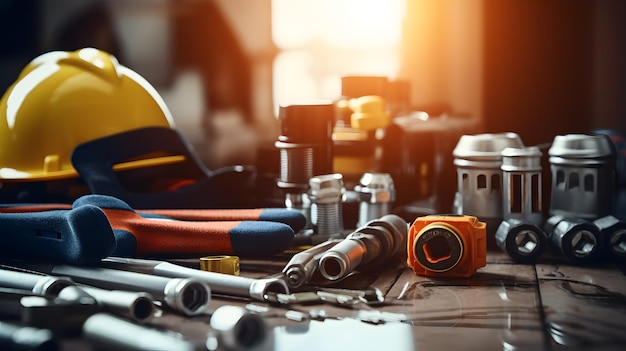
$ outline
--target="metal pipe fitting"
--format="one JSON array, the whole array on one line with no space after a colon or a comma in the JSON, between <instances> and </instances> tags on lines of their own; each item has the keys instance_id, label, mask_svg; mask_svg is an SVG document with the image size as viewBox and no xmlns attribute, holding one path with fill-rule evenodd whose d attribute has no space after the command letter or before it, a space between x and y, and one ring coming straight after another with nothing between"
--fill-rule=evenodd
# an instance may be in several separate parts
<instances>
[{"instance_id":1,"label":"metal pipe fitting","mask_svg":"<svg viewBox=\"0 0 626 351\"><path fill-rule=\"evenodd\" d=\"M507 253L515 262L522 263L530 263L535 262L537 258L541 255L545 248L546 244L546 235L538 226L533 223L528 221L510 218L501 222L495 234L496 244Z\"/></svg>"},{"instance_id":2,"label":"metal pipe fitting","mask_svg":"<svg viewBox=\"0 0 626 351\"><path fill-rule=\"evenodd\" d=\"M343 236L344 227L343 224L343 212L342 210L344 189L343 178L341 174L336 173L332 174L326 174L314 177L309 180L309 198L311 201L311 218L314 230L317 235L330 237Z\"/></svg>"},{"instance_id":3,"label":"metal pipe fitting","mask_svg":"<svg viewBox=\"0 0 626 351\"><path fill-rule=\"evenodd\" d=\"M72 301L85 297L92 297L103 310L128 317L136 321L145 322L151 319L154 315L155 309L153 298L150 294L143 292L139 292L120 290L109 290L84 285L80 286L68 286L59 292L58 297Z\"/></svg>"},{"instance_id":4,"label":"metal pipe fitting","mask_svg":"<svg viewBox=\"0 0 626 351\"><path fill-rule=\"evenodd\" d=\"M282 271L285 275L287 283L291 289L296 289L309 282L312 278L318 267L321 255L329 249L337 244L342 239L330 239L308 249L295 254L286 265Z\"/></svg>"},{"instance_id":5,"label":"metal pipe fitting","mask_svg":"<svg viewBox=\"0 0 626 351\"><path fill-rule=\"evenodd\" d=\"M609 256L615 259L622 260L626 259L626 221L623 221L611 215L594 220L593 224L597 226L600 231L600 236L604 243L604 249Z\"/></svg>"},{"instance_id":6,"label":"metal pipe fitting","mask_svg":"<svg viewBox=\"0 0 626 351\"><path fill-rule=\"evenodd\" d=\"M68 278L1 269L0 272L0 286L16 289L22 289L30 291L36 295L57 297L69 301L78 301L85 298L90 298L103 308L109 310L119 313L139 321L145 321L151 318L155 309L152 296L144 292L118 291L111 291L88 286L79 286L73 281Z\"/></svg>"},{"instance_id":7,"label":"metal pipe fitting","mask_svg":"<svg viewBox=\"0 0 626 351\"><path fill-rule=\"evenodd\" d=\"M191 278L184 279L180 278L172 278L135 272L99 267L86 266L56 265L39 263L21 262L18 266L53 275L67 276L79 283L93 286L104 289L117 290L125 290L150 293L157 300L164 303L164 307L168 307L174 311L190 316L205 313L211 300L211 291L208 284L197 279Z\"/></svg>"},{"instance_id":8,"label":"metal pipe fitting","mask_svg":"<svg viewBox=\"0 0 626 351\"><path fill-rule=\"evenodd\" d=\"M245 277L206 271L185 267L167 262L155 260L114 257L110 257L102 261L102 266L128 271L135 271L167 277L178 278L191 278L205 283L209 285L213 293L251 298L260 301L265 301L269 292L282 293L290 293L285 280L275 277L256 279Z\"/></svg>"},{"instance_id":9,"label":"metal pipe fitting","mask_svg":"<svg viewBox=\"0 0 626 351\"><path fill-rule=\"evenodd\" d=\"M299 104L283 105L279 107L280 134L275 145L281 152L281 167L280 178L277 184L281 188L306 188L308 179L317 174L324 174L332 172L332 133L335 111L334 105L330 101L305 104Z\"/></svg>"},{"instance_id":10,"label":"metal pipe fitting","mask_svg":"<svg viewBox=\"0 0 626 351\"><path fill-rule=\"evenodd\" d=\"M546 223L545 227L549 242L558 250L563 254L563 256L573 262L580 263L586 263L595 261L600 255L602 251L602 240L598 227L592 223L579 218L568 218L560 216L552 216Z\"/></svg>"},{"instance_id":11,"label":"metal pipe fitting","mask_svg":"<svg viewBox=\"0 0 626 351\"><path fill-rule=\"evenodd\" d=\"M40 351L52 351L61 350L59 341L51 330L45 329L35 328L27 326L23 326L3 321L0 321L0 348L7 350Z\"/></svg>"},{"instance_id":12,"label":"metal pipe fitting","mask_svg":"<svg viewBox=\"0 0 626 351\"><path fill-rule=\"evenodd\" d=\"M27 290L32 292L37 295L48 296L57 296L62 289L76 284L70 279L65 277L57 277L53 276L6 269L0 269L0 286L11 288Z\"/></svg>"},{"instance_id":13,"label":"metal pipe fitting","mask_svg":"<svg viewBox=\"0 0 626 351\"><path fill-rule=\"evenodd\" d=\"M83 325L82 332L83 337L92 345L102 349L113 350L136 351L168 350L173 351L193 351L197 349L195 345L188 341L182 339L179 334L168 332L133 323L115 316L104 313L97 313L88 318Z\"/></svg>"},{"instance_id":14,"label":"metal pipe fitting","mask_svg":"<svg viewBox=\"0 0 626 351\"><path fill-rule=\"evenodd\" d=\"M581 218L587 220L592 220L612 214L617 186L616 156L615 149L607 135L568 134L555 136L549 151L549 159L552 177L550 212L551 216L560 215L572 218Z\"/></svg>"},{"instance_id":15,"label":"metal pipe fitting","mask_svg":"<svg viewBox=\"0 0 626 351\"><path fill-rule=\"evenodd\" d=\"M406 221L397 215L391 214L383 216L379 219L368 222L366 225L356 230L323 254L320 259L319 264L319 268L322 275L327 279L334 281L344 277L359 267L359 266L379 262L396 254L406 247L406 243L408 228Z\"/></svg>"},{"instance_id":16,"label":"metal pipe fitting","mask_svg":"<svg viewBox=\"0 0 626 351\"><path fill-rule=\"evenodd\" d=\"M230 305L224 305L219 307L213 312L209 323L217 339L218 345L228 350L247 350L254 349L265 341L267 335L266 324L260 316L251 313L242 307Z\"/></svg>"},{"instance_id":17,"label":"metal pipe fitting","mask_svg":"<svg viewBox=\"0 0 626 351\"><path fill-rule=\"evenodd\" d=\"M275 146L279 150L280 164L279 178L276 183L278 188L282 190L285 195L285 206L303 213L307 219L307 224L305 228L310 229L311 225L310 216L310 203L307 198L308 182L310 178L317 174L326 174L332 172L333 157L332 152L332 129L334 121L334 104L321 102L319 103L284 105L279 107L279 113L278 118L280 123L281 131Z\"/></svg>"},{"instance_id":18,"label":"metal pipe fitting","mask_svg":"<svg viewBox=\"0 0 626 351\"><path fill-rule=\"evenodd\" d=\"M395 200L395 188L393 180L390 174L386 173L368 173L363 174L360 179L360 183L353 189L359 194L359 204L358 221L356 227L361 227L370 221L381 217L390 213L392 205Z\"/></svg>"},{"instance_id":19,"label":"metal pipe fitting","mask_svg":"<svg viewBox=\"0 0 626 351\"><path fill-rule=\"evenodd\" d=\"M457 168L457 201L455 210L456 214L472 215L481 218L494 218L502 220L502 172L500 168L502 164L502 151L508 147L523 148L523 144L517 133L505 133L466 135L462 135L453 151L454 158L454 164Z\"/></svg>"},{"instance_id":20,"label":"metal pipe fitting","mask_svg":"<svg viewBox=\"0 0 626 351\"><path fill-rule=\"evenodd\" d=\"M503 195L502 204L503 220L516 219L532 223L537 226L541 225L543 220L542 207L542 171L541 160L542 154L538 147L513 148L507 147L502 152L502 162L501 169L503 173L503 185L502 189Z\"/></svg>"}]
</instances>

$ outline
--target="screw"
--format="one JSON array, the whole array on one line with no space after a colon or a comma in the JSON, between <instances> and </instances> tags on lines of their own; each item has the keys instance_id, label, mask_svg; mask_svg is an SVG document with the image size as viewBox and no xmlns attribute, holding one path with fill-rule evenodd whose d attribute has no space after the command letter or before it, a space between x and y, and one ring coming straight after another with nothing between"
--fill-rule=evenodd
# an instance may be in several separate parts
<instances>
[{"instance_id":1,"label":"screw","mask_svg":"<svg viewBox=\"0 0 626 351\"><path fill-rule=\"evenodd\" d=\"M336 173L334 174L327 174L314 177L309 180L309 198L311 202L311 219L314 227L317 234L332 236L337 235L343 235L342 201L344 190L343 175Z\"/></svg>"},{"instance_id":2,"label":"screw","mask_svg":"<svg viewBox=\"0 0 626 351\"><path fill-rule=\"evenodd\" d=\"M365 173L360 179L360 184L355 186L355 190L359 195L360 200L359 211L359 218L357 224L357 228L363 226L368 222L390 213L392 203L395 199L395 189L392 177L387 173Z\"/></svg>"}]
</instances>

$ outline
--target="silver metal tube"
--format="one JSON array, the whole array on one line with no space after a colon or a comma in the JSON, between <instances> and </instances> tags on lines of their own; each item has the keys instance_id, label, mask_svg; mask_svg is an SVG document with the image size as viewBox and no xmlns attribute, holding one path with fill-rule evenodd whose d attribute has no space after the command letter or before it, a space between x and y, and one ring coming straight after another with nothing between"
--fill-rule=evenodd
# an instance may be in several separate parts
<instances>
[{"instance_id":1,"label":"silver metal tube","mask_svg":"<svg viewBox=\"0 0 626 351\"><path fill-rule=\"evenodd\" d=\"M109 257L103 260L102 264L107 267L124 270L130 270L169 277L186 278L193 278L208 284L214 293L244 297L248 297L260 301L265 301L268 292L285 293L289 293L289 288L284 280L276 277L256 279L245 277L206 271L185 267L167 262L155 260L136 259L132 258Z\"/></svg>"},{"instance_id":2,"label":"silver metal tube","mask_svg":"<svg viewBox=\"0 0 626 351\"><path fill-rule=\"evenodd\" d=\"M360 240L356 240L346 239L335 246L321 257L319 261L319 266L321 273L325 278L333 281L342 278L354 270L360 265L368 251L364 243Z\"/></svg>"},{"instance_id":3,"label":"silver metal tube","mask_svg":"<svg viewBox=\"0 0 626 351\"><path fill-rule=\"evenodd\" d=\"M317 269L321 255L329 249L341 241L341 239L332 239L321 243L308 249L295 254L286 265L282 271L286 277L286 282L291 289L295 289L309 282Z\"/></svg>"},{"instance_id":4,"label":"silver metal tube","mask_svg":"<svg viewBox=\"0 0 626 351\"><path fill-rule=\"evenodd\" d=\"M373 173L367 172L360 179L359 184L355 187L355 191L358 195L360 199L358 217L357 228L363 226L370 221L379 218L391 212L392 203L395 199L395 187L391 175L387 173Z\"/></svg>"},{"instance_id":5,"label":"silver metal tube","mask_svg":"<svg viewBox=\"0 0 626 351\"><path fill-rule=\"evenodd\" d=\"M25 326L21 326L16 324L0 321L0 348L7 350L60 350L60 346L59 342L51 331L46 329L42 329Z\"/></svg>"},{"instance_id":6,"label":"silver metal tube","mask_svg":"<svg viewBox=\"0 0 626 351\"><path fill-rule=\"evenodd\" d=\"M328 250L322 255L319 261L319 268L322 276L330 280L337 280L344 277L353 271L360 265L368 264L388 258L396 254L406 246L406 239L408 228L406 221L397 215L391 214L383 216L379 219L371 221L364 226L351 233L339 243Z\"/></svg>"},{"instance_id":7,"label":"silver metal tube","mask_svg":"<svg viewBox=\"0 0 626 351\"><path fill-rule=\"evenodd\" d=\"M188 341L182 339L179 334L163 332L163 331L136 324L105 313L97 313L87 319L83 325L83 337L90 343L99 348L110 350L139 351L167 350L172 351L191 351L196 350L196 347Z\"/></svg>"},{"instance_id":8,"label":"silver metal tube","mask_svg":"<svg viewBox=\"0 0 626 351\"><path fill-rule=\"evenodd\" d=\"M56 296L64 288L68 286L75 285L75 283L66 277L56 277L52 276L5 269L0 269L0 286L17 289L22 289L30 291L38 295L43 295Z\"/></svg>"},{"instance_id":9,"label":"silver metal tube","mask_svg":"<svg viewBox=\"0 0 626 351\"><path fill-rule=\"evenodd\" d=\"M343 237L344 232L342 204L343 195L345 191L342 174L337 173L316 176L309 179L309 191L308 195L311 202L311 219L315 233L320 236L325 237Z\"/></svg>"},{"instance_id":10,"label":"silver metal tube","mask_svg":"<svg viewBox=\"0 0 626 351\"><path fill-rule=\"evenodd\" d=\"M242 307L230 305L223 305L216 309L212 314L210 321L210 325L217 338L219 347L229 350L247 350L256 349L267 339L267 328L263 319L259 316L251 313Z\"/></svg>"},{"instance_id":11,"label":"silver metal tube","mask_svg":"<svg viewBox=\"0 0 626 351\"><path fill-rule=\"evenodd\" d=\"M153 298L150 294L143 292L139 292L119 290L110 290L102 289L90 286L80 285L82 286L70 286L63 289L57 296L67 300L76 300L86 296L93 298L103 310L128 317L139 322L145 322L151 319L154 315L155 309Z\"/></svg>"},{"instance_id":12,"label":"silver metal tube","mask_svg":"<svg viewBox=\"0 0 626 351\"><path fill-rule=\"evenodd\" d=\"M211 290L207 284L197 279L189 278L185 279L173 278L108 268L87 266L56 265L20 262L20 266L54 275L70 276L76 282L104 289L137 291L150 293L156 300L160 301L173 310L189 316L201 314L206 311L211 299Z\"/></svg>"}]
</instances>

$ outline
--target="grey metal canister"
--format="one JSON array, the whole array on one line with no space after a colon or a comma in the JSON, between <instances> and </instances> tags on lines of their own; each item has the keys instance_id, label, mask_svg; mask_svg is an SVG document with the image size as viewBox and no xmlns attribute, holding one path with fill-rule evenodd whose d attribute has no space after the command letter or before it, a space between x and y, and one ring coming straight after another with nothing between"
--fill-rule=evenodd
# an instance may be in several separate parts
<instances>
[{"instance_id":1,"label":"grey metal canister","mask_svg":"<svg viewBox=\"0 0 626 351\"><path fill-rule=\"evenodd\" d=\"M609 138L605 135L570 134L556 136L549 150L549 159L551 170L551 194L550 215L557 215L591 220L612 214L614 203L614 197L617 189L616 160L615 150Z\"/></svg>"},{"instance_id":2,"label":"grey metal canister","mask_svg":"<svg viewBox=\"0 0 626 351\"><path fill-rule=\"evenodd\" d=\"M502 219L502 151L508 147L523 148L523 143L516 133L508 132L491 134L463 135L452 152L455 158L454 163L457 168L457 193L455 197L455 206L454 211L458 214L471 215L481 218Z\"/></svg>"}]
</instances>

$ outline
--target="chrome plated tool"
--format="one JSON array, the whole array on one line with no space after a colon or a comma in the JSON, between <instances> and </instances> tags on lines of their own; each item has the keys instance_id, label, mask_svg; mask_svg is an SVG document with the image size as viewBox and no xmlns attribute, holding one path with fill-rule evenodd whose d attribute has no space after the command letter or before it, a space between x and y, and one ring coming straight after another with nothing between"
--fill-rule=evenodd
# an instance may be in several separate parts
<instances>
[{"instance_id":1,"label":"chrome plated tool","mask_svg":"<svg viewBox=\"0 0 626 351\"><path fill-rule=\"evenodd\" d=\"M16 266L48 274L69 277L76 282L105 289L118 290L126 290L149 293L158 301L162 302L165 307L188 316L197 315L205 313L211 300L211 291L207 283L193 278L172 278L135 272L92 266L78 266L32 262L17 262Z\"/></svg>"},{"instance_id":2,"label":"chrome plated tool","mask_svg":"<svg viewBox=\"0 0 626 351\"><path fill-rule=\"evenodd\" d=\"M368 222L367 224L349 235L322 255L319 262L319 268L322 275L329 280L337 280L344 277L356 269L358 266L378 262L393 256L406 247L406 243L408 228L407 222L399 216L392 214L383 216L379 219Z\"/></svg>"},{"instance_id":3,"label":"chrome plated tool","mask_svg":"<svg viewBox=\"0 0 626 351\"><path fill-rule=\"evenodd\" d=\"M162 261L130 258L114 257L110 257L102 260L101 266L109 268L154 274L167 277L186 278L192 278L205 283L209 285L213 293L250 298L261 301L265 301L269 292L288 293L289 289L285 281L277 277L272 277L257 279L194 269Z\"/></svg>"}]
</instances>

